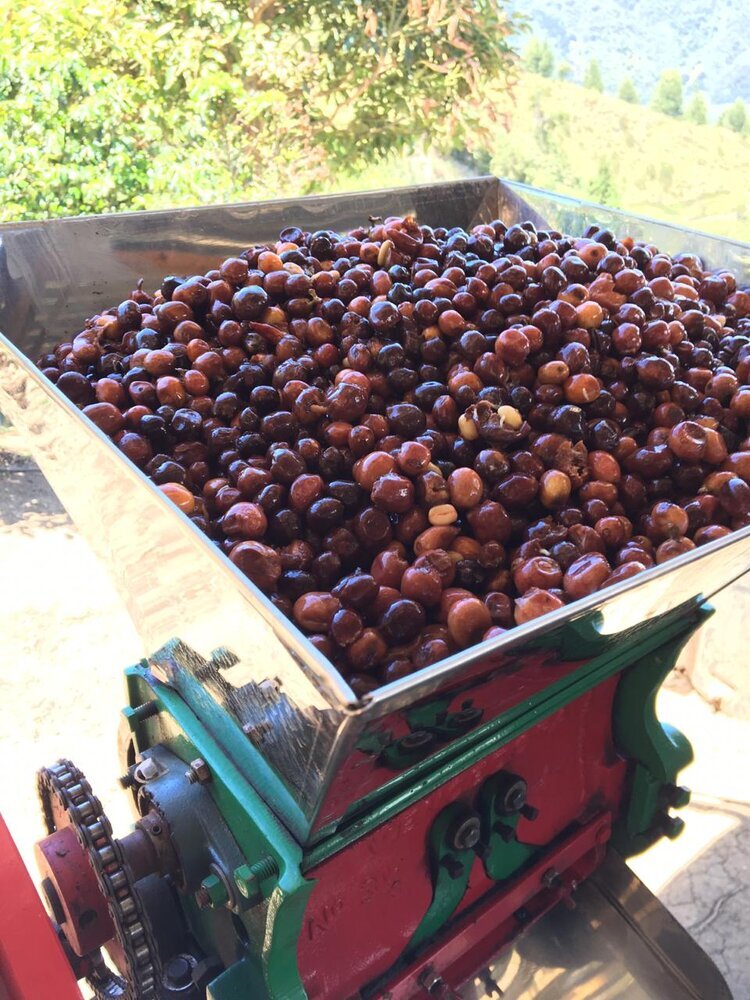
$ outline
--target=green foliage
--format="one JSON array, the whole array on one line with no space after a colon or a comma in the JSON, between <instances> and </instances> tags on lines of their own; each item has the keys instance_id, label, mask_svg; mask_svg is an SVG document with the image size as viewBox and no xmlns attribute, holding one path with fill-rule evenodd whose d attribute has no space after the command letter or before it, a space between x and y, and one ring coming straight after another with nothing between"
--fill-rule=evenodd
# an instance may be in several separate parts
<instances>
[{"instance_id":1,"label":"green foliage","mask_svg":"<svg viewBox=\"0 0 750 1000\"><path fill-rule=\"evenodd\" d=\"M606 160L600 160L598 164L597 172L589 184L588 193L597 203L604 205L613 206L617 206L617 194L616 187L611 167Z\"/></svg>"},{"instance_id":2,"label":"green foliage","mask_svg":"<svg viewBox=\"0 0 750 1000\"><path fill-rule=\"evenodd\" d=\"M572 77L572 73L573 73L571 65L566 62L564 62L559 65L557 74L559 79L563 81L569 81Z\"/></svg>"},{"instance_id":3,"label":"green foliage","mask_svg":"<svg viewBox=\"0 0 750 1000\"><path fill-rule=\"evenodd\" d=\"M584 87L602 92L604 88L603 81L599 65L596 59L592 59L588 65L584 78Z\"/></svg>"},{"instance_id":4,"label":"green foliage","mask_svg":"<svg viewBox=\"0 0 750 1000\"><path fill-rule=\"evenodd\" d=\"M524 60L529 71L548 78L554 76L555 62L553 53L548 43L535 37L531 41L524 51Z\"/></svg>"},{"instance_id":5,"label":"green foliage","mask_svg":"<svg viewBox=\"0 0 750 1000\"><path fill-rule=\"evenodd\" d=\"M500 118L497 99L515 80L517 59L513 46L521 20L508 14L504 0L466 0L459 6L436 0L386 0L360 4L346 0L223 0L57 0L53 3L0 0L0 214L3 220L232 200L333 187L340 178L429 139L435 146L481 148L495 132Z\"/></svg>"},{"instance_id":6,"label":"green foliage","mask_svg":"<svg viewBox=\"0 0 750 1000\"><path fill-rule=\"evenodd\" d=\"M721 116L720 123L738 133L743 132L748 124L748 118L745 103L738 97L732 106Z\"/></svg>"},{"instance_id":7,"label":"green foliage","mask_svg":"<svg viewBox=\"0 0 750 1000\"><path fill-rule=\"evenodd\" d=\"M630 77L626 77L621 84L618 95L621 100L631 104L638 104L640 103L638 95L632 80Z\"/></svg>"},{"instance_id":8,"label":"green foliage","mask_svg":"<svg viewBox=\"0 0 750 1000\"><path fill-rule=\"evenodd\" d=\"M666 70L661 76L654 93L652 101L652 106L655 111L674 117L682 116L683 104L683 92L681 74L676 70Z\"/></svg>"},{"instance_id":9,"label":"green foliage","mask_svg":"<svg viewBox=\"0 0 750 1000\"><path fill-rule=\"evenodd\" d=\"M685 115L688 120L698 125L704 125L708 123L708 108L704 97L701 92L696 92L692 98L686 110Z\"/></svg>"},{"instance_id":10,"label":"green foliage","mask_svg":"<svg viewBox=\"0 0 750 1000\"><path fill-rule=\"evenodd\" d=\"M485 149L473 151L469 151L461 147L456 147L450 154L451 160L461 168L470 174L475 176L491 174L491 155L489 150Z\"/></svg>"}]
</instances>

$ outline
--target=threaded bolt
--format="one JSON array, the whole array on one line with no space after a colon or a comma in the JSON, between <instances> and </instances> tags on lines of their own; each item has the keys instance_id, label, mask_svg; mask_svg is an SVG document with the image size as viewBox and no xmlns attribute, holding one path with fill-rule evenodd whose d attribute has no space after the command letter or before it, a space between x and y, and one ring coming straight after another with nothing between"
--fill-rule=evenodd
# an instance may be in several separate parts
<instances>
[{"instance_id":1,"label":"threaded bolt","mask_svg":"<svg viewBox=\"0 0 750 1000\"><path fill-rule=\"evenodd\" d=\"M271 856L266 856L251 866L252 873L257 877L259 881L263 881L268 878L278 875L279 871L278 865L275 859Z\"/></svg>"},{"instance_id":2,"label":"threaded bolt","mask_svg":"<svg viewBox=\"0 0 750 1000\"><path fill-rule=\"evenodd\" d=\"M240 893L245 899L252 900L262 898L261 883L278 875L279 871L277 860L270 856L266 856L251 865L244 864L235 869L233 875L234 881Z\"/></svg>"},{"instance_id":3,"label":"threaded bolt","mask_svg":"<svg viewBox=\"0 0 750 1000\"><path fill-rule=\"evenodd\" d=\"M140 723L158 714L160 710L158 703L152 700L134 707L127 707L122 710L122 714L126 721L131 732L135 732Z\"/></svg>"}]
</instances>

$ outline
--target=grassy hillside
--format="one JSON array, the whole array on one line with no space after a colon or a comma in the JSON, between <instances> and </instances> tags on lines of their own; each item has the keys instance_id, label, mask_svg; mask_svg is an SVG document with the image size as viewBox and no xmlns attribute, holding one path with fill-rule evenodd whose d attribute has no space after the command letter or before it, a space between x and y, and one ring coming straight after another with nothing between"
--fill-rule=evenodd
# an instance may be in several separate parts
<instances>
[{"instance_id":1,"label":"grassy hillside","mask_svg":"<svg viewBox=\"0 0 750 1000\"><path fill-rule=\"evenodd\" d=\"M499 136L491 158L493 171L531 184L608 203L624 209L716 233L750 241L750 139L716 126L696 126L573 84L550 80L528 74L523 76L517 89L510 133Z\"/></svg>"},{"instance_id":2,"label":"grassy hillside","mask_svg":"<svg viewBox=\"0 0 750 1000\"><path fill-rule=\"evenodd\" d=\"M548 189L682 225L750 242L750 139L718 126L697 126L574 84L523 74L509 112L509 131L499 130L493 149L482 163L484 170ZM457 163L423 153L371 169L355 177L342 179L342 189L381 187L457 177L466 172Z\"/></svg>"}]
</instances>

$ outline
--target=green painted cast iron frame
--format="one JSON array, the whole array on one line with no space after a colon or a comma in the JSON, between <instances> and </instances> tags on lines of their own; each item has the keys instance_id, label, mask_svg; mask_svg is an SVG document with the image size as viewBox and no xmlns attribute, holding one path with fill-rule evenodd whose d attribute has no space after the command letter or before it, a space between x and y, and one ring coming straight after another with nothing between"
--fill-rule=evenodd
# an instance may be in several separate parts
<instances>
[{"instance_id":1,"label":"green painted cast iron frame","mask_svg":"<svg viewBox=\"0 0 750 1000\"><path fill-rule=\"evenodd\" d=\"M685 737L656 720L655 696L687 640L712 612L709 606L696 603L616 642L599 634L595 616L578 623L556 647L558 655L573 658L599 653L573 674L550 685L530 703L525 703L467 734L463 739L403 772L361 802L324 841L305 851L268 805L281 791L264 787L263 797L228 752L225 728L237 732L234 724L212 708L202 720L177 692L155 679L144 663L125 670L130 707L124 712L140 754L160 742L186 763L200 755L211 769L210 791L248 864L235 872L238 886L260 859L273 860L259 893L266 899L263 920L257 921L248 907L234 904L233 918L245 928L237 939L246 942L241 957L214 980L209 989L209 1000L245 1000L249 996L274 1000L302 1000L306 995L292 954L296 956L304 911L314 884L306 875L320 863L350 845L467 768L614 674L622 673L615 698L613 725L616 746L633 762L626 804L613 843L625 855L639 852L664 833L674 833L676 821L666 811L685 803L685 793L676 786L676 775L693 756ZM421 946L447 925L466 887L464 879L435 878L433 902L410 948ZM191 900L185 902L186 919L200 944L208 954L220 951L216 938L218 922ZM492 869L505 880L513 875L534 856L518 843L510 856L508 844L497 844ZM256 782L277 781L271 772L263 767L251 772ZM243 745L242 756L258 752ZM439 844L441 831L437 831L432 844ZM440 846L434 848L439 870Z\"/></svg>"},{"instance_id":2,"label":"green painted cast iron frame","mask_svg":"<svg viewBox=\"0 0 750 1000\"><path fill-rule=\"evenodd\" d=\"M418 949L420 945L429 940L440 930L451 917L464 895L469 883L471 868L476 856L473 848L458 848L450 843L450 828L462 819L465 809L458 803L452 803L443 810L435 820L430 831L428 847L428 860L433 881L433 900L409 943L409 952Z\"/></svg>"},{"instance_id":3,"label":"green painted cast iron frame","mask_svg":"<svg viewBox=\"0 0 750 1000\"><path fill-rule=\"evenodd\" d=\"M277 1000L303 1000L306 995L300 980L296 961L290 961L290 955L296 956L299 932L313 883L302 876L302 849L226 753L210 731L173 689L155 680L143 663L125 670L127 691L131 710L125 717L132 731L136 750L141 753L160 743L186 763L200 756L209 767L211 793L242 853L250 865L262 858L273 858L277 874L268 890L265 918L261 925L240 909L232 915L245 928L238 936L238 946L244 953L240 959L217 977L209 987L210 1000L243 1000L268 997ZM216 939L217 923L212 909L199 909L192 898L181 897L186 918L194 936L207 955L224 950ZM141 711L140 706L154 702L157 710ZM221 921L222 932L226 932L227 922Z\"/></svg>"},{"instance_id":4,"label":"green painted cast iron frame","mask_svg":"<svg viewBox=\"0 0 750 1000\"><path fill-rule=\"evenodd\" d=\"M428 853L433 882L433 898L428 909L409 942L407 950L409 954L416 953L423 944L431 940L448 924L468 888L472 866L477 852L474 848L460 849L450 842L450 830L453 823L461 818L466 808L454 802L441 812L432 825L429 835ZM496 882L504 881L514 875L528 862L546 849L523 843L518 840L515 832L520 813L509 815L497 809L493 778L489 778L479 790L479 816L481 827L482 862L487 876ZM501 826L507 832L504 837L500 831Z\"/></svg>"}]
</instances>

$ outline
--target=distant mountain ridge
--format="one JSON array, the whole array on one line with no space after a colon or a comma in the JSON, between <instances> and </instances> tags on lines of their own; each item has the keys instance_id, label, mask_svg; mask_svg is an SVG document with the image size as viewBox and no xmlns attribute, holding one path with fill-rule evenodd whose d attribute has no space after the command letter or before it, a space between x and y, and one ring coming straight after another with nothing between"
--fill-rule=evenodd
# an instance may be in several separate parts
<instances>
[{"instance_id":1,"label":"distant mountain ridge","mask_svg":"<svg viewBox=\"0 0 750 1000\"><path fill-rule=\"evenodd\" d=\"M616 93L624 77L631 77L642 103L648 102L660 74L666 69L679 69L687 91L702 90L714 105L727 105L739 97L750 103L750 0L618 0L555 0L532 3L515 0L514 9L530 18L532 34L549 42L557 64L569 63L574 81L582 82L586 68L592 58L599 63L606 91Z\"/></svg>"}]
</instances>

